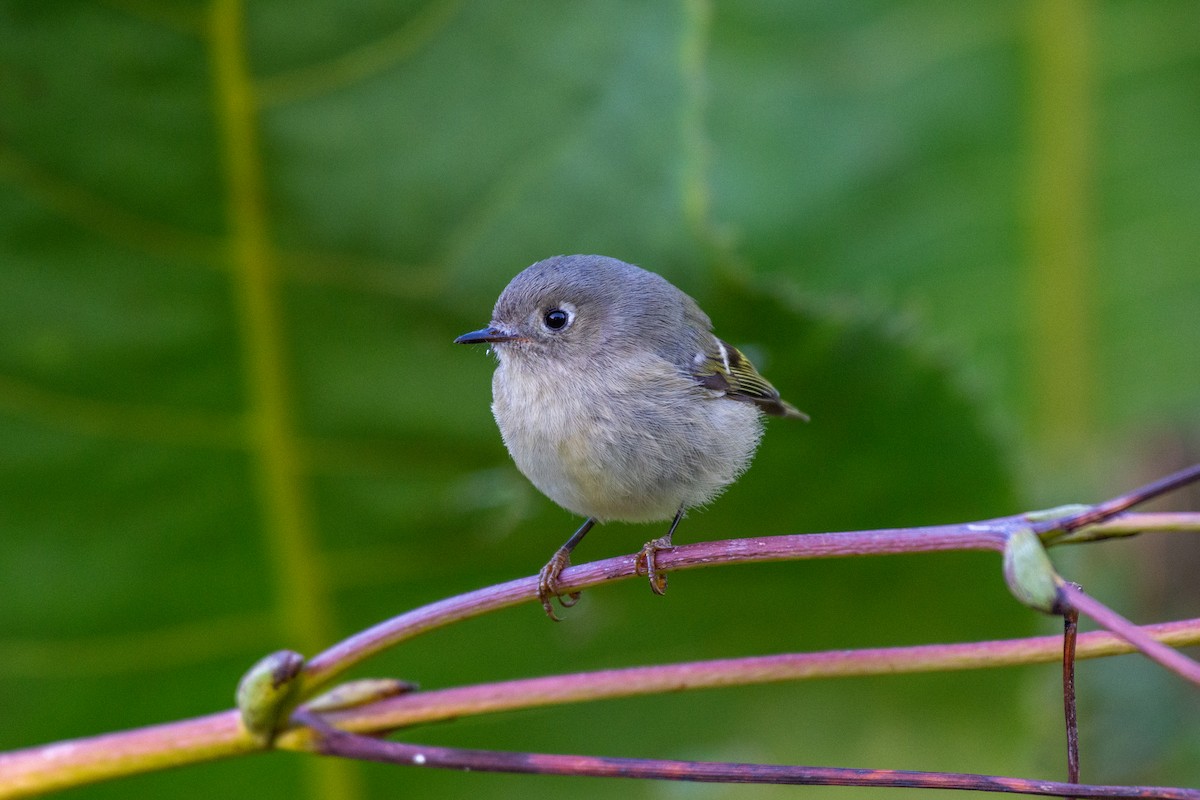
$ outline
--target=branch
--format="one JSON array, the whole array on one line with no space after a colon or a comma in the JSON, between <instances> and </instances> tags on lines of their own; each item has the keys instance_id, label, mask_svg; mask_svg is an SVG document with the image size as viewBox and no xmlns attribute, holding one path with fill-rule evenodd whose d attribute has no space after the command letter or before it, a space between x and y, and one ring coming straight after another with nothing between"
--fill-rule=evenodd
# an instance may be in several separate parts
<instances>
[{"instance_id":1,"label":"branch","mask_svg":"<svg viewBox=\"0 0 1200 800\"><path fill-rule=\"evenodd\" d=\"M974 774L775 765L728 762L703 762L507 752L440 747L381 740L336 730L315 717L303 720L320 731L313 750L321 754L400 765L428 767L477 772L605 777L748 784L806 785L950 789L1080 798L1155 798L1159 800L1200 800L1200 790L1147 786L1102 786Z\"/></svg>"},{"instance_id":2,"label":"branch","mask_svg":"<svg viewBox=\"0 0 1200 800\"><path fill-rule=\"evenodd\" d=\"M420 712L425 720L441 718L439 708L455 708L451 716L652 691L900 670L907 661L907 671L971 668L1048 660L1050 638L974 644L770 657L642 669L635 681L629 672L558 677L445 691L438 706L436 692L410 696L435 699ZM986 550L1002 552L1014 533L1036 531L1044 540L1077 541L1129 535L1134 530L1199 530L1200 515L1134 515L1121 513L1138 502L1200 478L1200 465L1098 506L1050 520L1021 515L974 523L902 529L749 538L686 545L659 553L657 563L665 572L724 564L923 552ZM0 798L21 797L122 776L265 750L272 746L270 731L248 731L236 710L200 718L0 754ZM385 648L432 629L537 598L537 578L529 577L446 599L387 620L317 655L301 668L286 652L259 664L258 683L246 684L247 695L270 697L261 710L273 713L311 696L342 673ZM1200 642L1200 619L1140 629L1080 591L1067 588L1061 595L1063 603L1111 628L1132 645L1191 680L1200 682L1200 665L1160 643L1193 644ZM560 586L566 593L635 576L635 557L630 555L570 568L563 573ZM424 700L406 700L402 697L336 714L400 713L352 723L393 727ZM1105 634L1085 634L1079 638L1079 658L1130 651L1129 645ZM312 745L312 731L292 728L274 744L302 750ZM512 692L516 683L529 692L522 700L487 701L487 693ZM475 692L468 711L454 705ZM601 686L616 675L620 685ZM353 720L330 714L349 725ZM300 685L287 685L295 675Z\"/></svg>"},{"instance_id":3,"label":"branch","mask_svg":"<svg viewBox=\"0 0 1200 800\"><path fill-rule=\"evenodd\" d=\"M1058 523L1075 521L1082 514L1030 525L1025 514L974 523L850 532L798 534L712 541L678 546L658 553L655 560L660 570L667 572L730 564L894 554L957 551L1003 551L1008 538L1015 530L1032 527L1041 532L1059 530ZM425 632L537 598L538 578L529 577L448 598L391 618L345 640L310 659L301 674L301 696L308 697L342 673L382 651ZM1111 520L1087 511L1090 521L1079 526L1093 541L1105 538L1110 525L1116 536L1128 536L1130 530L1200 531L1200 514L1124 515ZM558 586L564 594L637 576L636 555L626 555L572 567L562 573ZM1182 526L1175 516L1186 517Z\"/></svg>"},{"instance_id":4,"label":"branch","mask_svg":"<svg viewBox=\"0 0 1200 800\"><path fill-rule=\"evenodd\" d=\"M1148 636L1132 622L1103 605L1073 584L1066 583L1060 587L1060 595L1068 607L1088 616L1099 624L1118 635L1154 661L1200 686L1200 663Z\"/></svg>"},{"instance_id":5,"label":"branch","mask_svg":"<svg viewBox=\"0 0 1200 800\"><path fill-rule=\"evenodd\" d=\"M951 551L1002 551L1009 531L1024 519L1019 516L985 522L898 529L828 533L798 534L712 541L678 546L658 553L655 561L661 571L680 571L718 565L858 556ZM301 694L306 697L362 661L405 640L434 629L537 599L538 578L528 577L448 598L391 618L345 640L310 659L303 670ZM564 594L637 576L635 555L626 555L571 567L563 572L557 585Z\"/></svg>"},{"instance_id":6,"label":"branch","mask_svg":"<svg viewBox=\"0 0 1200 800\"><path fill-rule=\"evenodd\" d=\"M1200 532L1200 513L1188 512L1168 512L1146 513L1125 513L1100 523L1084 526L1065 534L1056 536L1048 544L1054 545L1083 543L1113 538L1119 538L1154 532L1167 533Z\"/></svg>"},{"instance_id":7,"label":"branch","mask_svg":"<svg viewBox=\"0 0 1200 800\"><path fill-rule=\"evenodd\" d=\"M22 798L121 777L237 756L267 749L242 727L238 712L234 710L186 720L61 742L0 754L0 798Z\"/></svg>"},{"instance_id":8,"label":"branch","mask_svg":"<svg viewBox=\"0 0 1200 800\"><path fill-rule=\"evenodd\" d=\"M487 713L661 692L790 680L886 673L909 673L988 668L1057 661L1062 643L1058 636L1047 636L1001 641L860 651L780 655L616 670L529 679L408 694L355 709L322 715L328 721L355 731L381 732L399 727ZM268 748L241 725L238 711L232 710L199 718L0 753L0 799L18 798L120 777L262 751ZM1091 632L1078 636L1077 658L1097 658L1134 652L1133 646L1108 632ZM1156 639L1179 646L1200 643L1200 618L1147 626L1143 630ZM312 728L296 727L281 734L274 744L277 748L306 751L314 749Z\"/></svg>"},{"instance_id":9,"label":"branch","mask_svg":"<svg viewBox=\"0 0 1200 800\"><path fill-rule=\"evenodd\" d=\"M1112 499L1083 510L1064 519L1032 526L1038 533L1047 533L1058 530L1068 534L1083 527L1107 520L1139 504L1143 503L1200 480L1200 462Z\"/></svg>"},{"instance_id":10,"label":"branch","mask_svg":"<svg viewBox=\"0 0 1200 800\"><path fill-rule=\"evenodd\" d=\"M1073 784L1078 783L1080 779L1077 709L1075 679L1075 666L1077 658L1078 628L1078 612L1070 608L1064 615L1064 627L1062 661L1064 720L1066 732L1068 781Z\"/></svg>"},{"instance_id":11,"label":"branch","mask_svg":"<svg viewBox=\"0 0 1200 800\"><path fill-rule=\"evenodd\" d=\"M682 691L791 681L879 675L972 670L1058 662L1062 656L1062 639L1059 635L966 643L771 655L625 668L522 679L409 693L364 706L321 715L332 726L359 733L376 733L476 715L557 705ZM1118 636L1102 630L1078 635L1076 658L1091 659L1135 652L1134 646ZM1200 618L1145 626L1142 634L1175 646L1200 645ZM275 745L282 749L309 749L310 730L302 725L281 734Z\"/></svg>"}]
</instances>

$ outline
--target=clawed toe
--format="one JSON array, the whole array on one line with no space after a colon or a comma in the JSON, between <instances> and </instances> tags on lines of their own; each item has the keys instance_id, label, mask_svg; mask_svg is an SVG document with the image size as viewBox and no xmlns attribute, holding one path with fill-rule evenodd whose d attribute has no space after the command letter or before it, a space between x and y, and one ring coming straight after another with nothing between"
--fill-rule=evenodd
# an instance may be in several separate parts
<instances>
[{"instance_id":1,"label":"clawed toe","mask_svg":"<svg viewBox=\"0 0 1200 800\"><path fill-rule=\"evenodd\" d=\"M560 548L539 572L538 591L538 597L548 617L556 622L561 620L553 609L552 601L555 597L564 608L572 607L577 603L581 596L580 592L571 592L565 595L561 593L558 587L558 581L561 574L570 564L569 552Z\"/></svg>"},{"instance_id":2,"label":"clawed toe","mask_svg":"<svg viewBox=\"0 0 1200 800\"><path fill-rule=\"evenodd\" d=\"M667 589L668 581L666 573L658 571L656 563L656 554L661 551L673 549L670 534L647 542L637 556L635 567L637 574L646 576L652 591L659 596L664 595Z\"/></svg>"}]
</instances>

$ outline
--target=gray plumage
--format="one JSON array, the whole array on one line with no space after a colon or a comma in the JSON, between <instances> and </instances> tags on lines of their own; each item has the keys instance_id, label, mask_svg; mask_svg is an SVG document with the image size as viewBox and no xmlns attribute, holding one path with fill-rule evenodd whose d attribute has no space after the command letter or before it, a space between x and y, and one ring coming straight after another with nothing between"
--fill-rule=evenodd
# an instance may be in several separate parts
<instances>
[{"instance_id":1,"label":"gray plumage","mask_svg":"<svg viewBox=\"0 0 1200 800\"><path fill-rule=\"evenodd\" d=\"M458 338L461 343L490 343L499 361L493 380L493 412L506 446L520 471L542 492L564 508L599 521L641 522L668 519L685 509L708 503L747 468L762 434L762 413L793 417L804 416L782 400L739 351L713 336L709 318L690 297L658 275L615 259L591 255L558 256L534 264L515 276L496 302L490 327Z\"/></svg>"}]
</instances>

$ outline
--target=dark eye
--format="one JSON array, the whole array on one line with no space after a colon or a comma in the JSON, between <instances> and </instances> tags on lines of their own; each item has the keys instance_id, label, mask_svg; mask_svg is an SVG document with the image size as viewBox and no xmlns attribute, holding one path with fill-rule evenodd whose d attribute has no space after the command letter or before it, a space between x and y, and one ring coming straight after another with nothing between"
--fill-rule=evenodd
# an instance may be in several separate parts
<instances>
[{"instance_id":1,"label":"dark eye","mask_svg":"<svg viewBox=\"0 0 1200 800\"><path fill-rule=\"evenodd\" d=\"M567 312L559 308L555 308L547 312L543 319L545 326L551 330L560 330L566 326L569 321L569 316Z\"/></svg>"}]
</instances>

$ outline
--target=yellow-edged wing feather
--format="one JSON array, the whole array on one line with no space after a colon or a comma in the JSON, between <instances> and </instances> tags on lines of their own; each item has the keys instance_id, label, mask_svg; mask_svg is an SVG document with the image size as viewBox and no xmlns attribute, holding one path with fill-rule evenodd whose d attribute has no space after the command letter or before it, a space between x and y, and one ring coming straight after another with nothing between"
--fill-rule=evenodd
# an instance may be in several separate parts
<instances>
[{"instance_id":1,"label":"yellow-edged wing feather","mask_svg":"<svg viewBox=\"0 0 1200 800\"><path fill-rule=\"evenodd\" d=\"M779 393L757 370L745 355L736 348L714 336L711 346L697 356L692 374L699 384L711 390L722 392L731 399L754 403L765 413L775 416L808 420L808 416L781 398Z\"/></svg>"}]
</instances>

